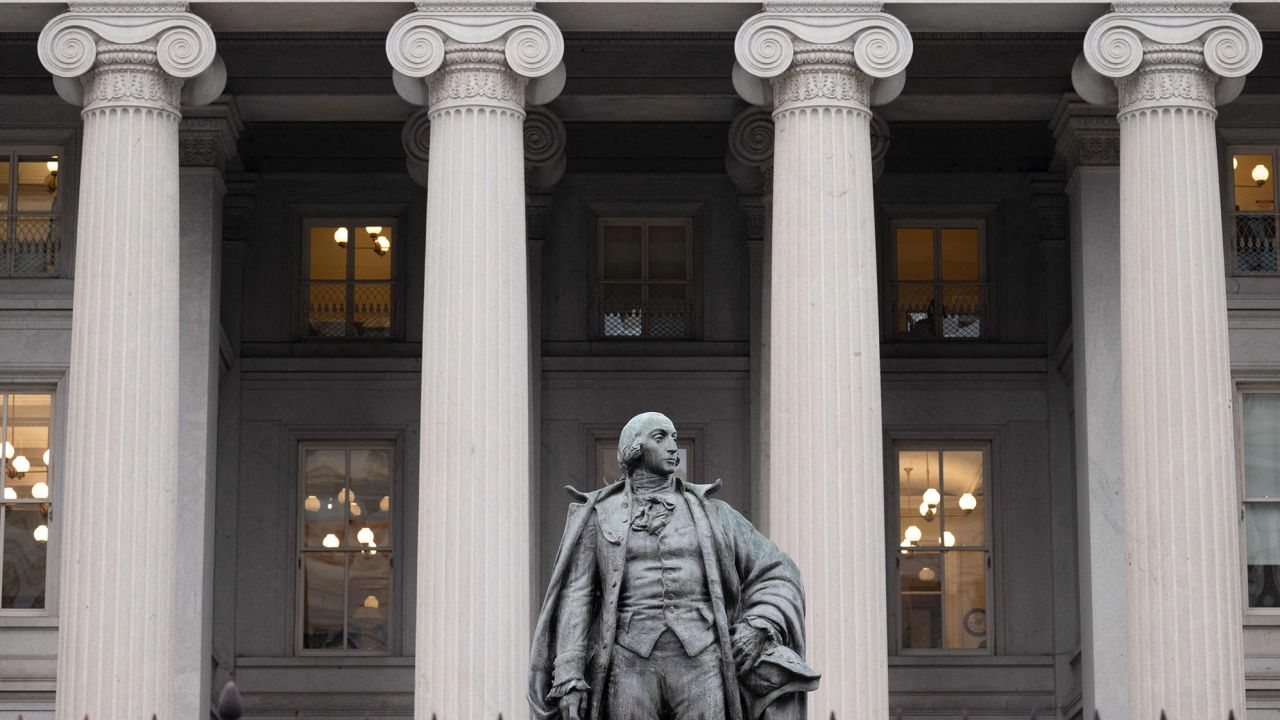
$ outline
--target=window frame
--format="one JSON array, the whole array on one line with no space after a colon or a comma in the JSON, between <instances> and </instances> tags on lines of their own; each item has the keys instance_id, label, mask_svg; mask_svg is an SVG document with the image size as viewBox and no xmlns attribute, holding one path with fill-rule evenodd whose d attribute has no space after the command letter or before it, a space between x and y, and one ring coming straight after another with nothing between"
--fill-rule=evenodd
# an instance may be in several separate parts
<instances>
[{"instance_id":1,"label":"window frame","mask_svg":"<svg viewBox=\"0 0 1280 720\"><path fill-rule=\"evenodd\" d=\"M56 510L63 502L62 493L63 479L60 473L64 462L65 428L64 385L65 377L34 376L18 380L0 380L0 394L48 394L50 398L50 416L48 429L50 458L47 474L50 494L46 501L49 508L47 522L49 538L46 543L45 604L44 608L0 608L0 626L57 624L57 614L59 579L60 530ZM0 524L0 564L3 560L3 526ZM39 504L27 502L22 504Z\"/></svg>"},{"instance_id":2,"label":"window frame","mask_svg":"<svg viewBox=\"0 0 1280 720\"><path fill-rule=\"evenodd\" d=\"M390 657L400 655L397 620L402 599L398 593L396 557L403 552L400 534L401 517L400 513L401 499L399 476L401 459L397 441L358 437L347 440L330 438L297 441L294 506L293 551L295 568L294 599L294 657ZM388 514L390 543L389 550L387 593L392 608L386 613L387 637L386 650L369 650L308 648L304 647L306 605L304 556L309 552L340 552L355 553L359 550L305 548L306 523L304 502L306 497L305 457L307 451L315 449L352 451L356 450L383 449L389 452L392 464L389 476L392 509ZM349 602L349 578L344 571L344 638L347 634Z\"/></svg>"},{"instance_id":3,"label":"window frame","mask_svg":"<svg viewBox=\"0 0 1280 720\"><path fill-rule=\"evenodd\" d=\"M888 224L887 261L885 271L886 281L885 326L887 339L894 342L913 343L978 343L989 342L994 338L992 299L988 257L989 247L988 222L985 217L948 216L933 217L903 216L893 218ZM931 283L937 298L941 296L940 290L950 283L941 279L941 229L975 229L978 234L978 252L979 280L972 282L951 281L955 284L980 285L983 300L982 328L978 337L948 337L939 332L942 314L937 314L933 322L935 332L923 337L915 337L900 333L896 329L897 286L902 282L918 282L898 280L898 254L897 231L906 228L929 228L933 231L934 253L934 271Z\"/></svg>"},{"instance_id":4,"label":"window frame","mask_svg":"<svg viewBox=\"0 0 1280 720\"><path fill-rule=\"evenodd\" d=\"M592 298L593 312L592 322L593 336L601 340L616 341L682 341L694 339L697 334L697 275L694 265L696 236L693 217L649 215L636 216L610 215L596 217L595 268ZM599 297L602 287L611 284L641 284L641 308L647 305L650 285L683 285L686 289L687 314L685 334L678 336L659 336L646 333L647 320L642 316L641 335L608 335L604 328L604 314L600 309ZM685 277L681 280L649 280L649 228L653 225L685 227ZM630 227L639 225L641 229L641 277L634 280L606 280L604 276L605 260L605 228L610 227Z\"/></svg>"},{"instance_id":5,"label":"window frame","mask_svg":"<svg viewBox=\"0 0 1280 720\"><path fill-rule=\"evenodd\" d=\"M1227 276L1232 277L1280 277L1280 186L1280 144L1229 144L1222 156L1224 163L1223 176L1227 192L1222 202ZM1230 160L1238 155L1270 155L1272 159L1272 174L1270 178L1272 185L1273 211L1266 213L1236 211L1234 173ZM1238 245L1236 241L1236 218L1240 215L1273 218L1275 251L1277 256L1276 269L1268 271L1241 271L1238 265Z\"/></svg>"},{"instance_id":6,"label":"window frame","mask_svg":"<svg viewBox=\"0 0 1280 720\"><path fill-rule=\"evenodd\" d=\"M888 618L890 623L890 655L898 657L987 657L997 655L998 643L997 620L1001 610L997 593L995 548L997 543L994 515L996 500L994 457L994 441L989 438L971 438L934 439L914 435L910 437L889 438L887 442L885 510L888 515L886 522L886 549L889 598ZM941 464L941 453L948 451L978 451L983 452L984 473L984 506L986 570L985 583L987 622L987 648L905 648L902 636L900 569L901 552L900 539L904 531L900 522L900 490L898 478L898 458L901 451L938 451ZM972 551L980 546L961 546ZM946 551L940 548L936 551L941 555Z\"/></svg>"},{"instance_id":7,"label":"window frame","mask_svg":"<svg viewBox=\"0 0 1280 720\"><path fill-rule=\"evenodd\" d=\"M1235 383L1233 415L1236 469L1236 483L1238 512L1237 531L1239 540L1238 557L1238 567L1242 609L1245 625L1263 625L1280 626L1280 606L1270 608L1250 606L1248 594L1248 555L1246 517L1246 507L1249 502L1263 502L1280 504L1280 498L1265 500L1249 500L1246 494L1245 477L1243 400L1246 394L1271 394L1280 395L1280 380L1272 382L1247 381Z\"/></svg>"},{"instance_id":8,"label":"window frame","mask_svg":"<svg viewBox=\"0 0 1280 720\"><path fill-rule=\"evenodd\" d=\"M353 213L339 216L307 216L301 219L300 254L301 260L297 296L298 300L297 327L298 335L303 342L335 342L339 343L362 342L382 343L399 340L401 336L400 328L403 311L401 272L404 239L401 218L387 214L365 214ZM346 276L343 280L313 281L310 276L310 233L313 228L324 226L347 228L352 237L355 229L375 225L393 229L389 280L358 280L354 279L356 245L354 240L348 241ZM354 331L354 298L355 286L362 284L385 283L390 285L391 309L387 336L381 337L346 334ZM344 335L336 337L309 334L309 290L313 282L343 285L345 291L346 311L344 322Z\"/></svg>"},{"instance_id":9,"label":"window frame","mask_svg":"<svg viewBox=\"0 0 1280 720\"><path fill-rule=\"evenodd\" d=\"M24 217L37 218L49 217L54 221L56 229L54 260L54 268L51 273L36 275L10 274L10 258L7 252L0 252L0 278L8 281L21 280L44 280L68 277L69 246L67 229L68 215L65 197L76 189L74 183L69 182L71 165L67 161L67 148L63 144L44 142L0 144L0 157L10 164L8 176L9 193L5 200L8 204L8 209L0 213L0 223L4 223L4 238L15 238L17 220ZM56 157L59 164L57 190L53 205L49 213L25 213L17 210L18 162L21 157L30 155Z\"/></svg>"}]
</instances>

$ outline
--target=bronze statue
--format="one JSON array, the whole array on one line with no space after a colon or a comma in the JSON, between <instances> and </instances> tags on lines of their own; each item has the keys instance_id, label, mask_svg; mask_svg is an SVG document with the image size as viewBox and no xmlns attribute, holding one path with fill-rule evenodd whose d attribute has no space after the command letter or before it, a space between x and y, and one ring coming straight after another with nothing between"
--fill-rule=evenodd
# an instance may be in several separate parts
<instances>
[{"instance_id":1,"label":"bronze statue","mask_svg":"<svg viewBox=\"0 0 1280 720\"><path fill-rule=\"evenodd\" d=\"M804 663L804 599L800 573L790 558L726 503L709 498L720 486L685 483L672 475L679 463L675 427L666 416L651 411L634 417L621 432L618 454L623 476L607 487L587 494L566 488L578 502L571 505L549 587L537 622L531 656L529 701L538 720L756 720L768 709L771 720L804 720L804 693L817 687L819 675Z\"/></svg>"}]
</instances>

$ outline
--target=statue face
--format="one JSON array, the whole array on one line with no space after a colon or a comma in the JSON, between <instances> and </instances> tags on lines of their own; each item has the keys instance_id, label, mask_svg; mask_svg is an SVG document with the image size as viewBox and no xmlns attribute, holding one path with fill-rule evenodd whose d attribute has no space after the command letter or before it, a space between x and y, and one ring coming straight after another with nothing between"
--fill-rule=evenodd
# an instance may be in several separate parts
<instances>
[{"instance_id":1,"label":"statue face","mask_svg":"<svg viewBox=\"0 0 1280 720\"><path fill-rule=\"evenodd\" d=\"M669 476L675 471L679 464L678 448L676 442L677 432L668 418L657 416L646 428L641 437L641 455L640 466L645 470L656 475Z\"/></svg>"}]
</instances>

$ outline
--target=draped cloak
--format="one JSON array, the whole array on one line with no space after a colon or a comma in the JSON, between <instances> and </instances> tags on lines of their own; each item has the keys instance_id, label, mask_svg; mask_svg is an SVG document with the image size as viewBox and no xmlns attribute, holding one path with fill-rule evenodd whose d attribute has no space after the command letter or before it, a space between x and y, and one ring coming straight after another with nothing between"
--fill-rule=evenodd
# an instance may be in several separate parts
<instances>
[{"instance_id":1,"label":"draped cloak","mask_svg":"<svg viewBox=\"0 0 1280 720\"><path fill-rule=\"evenodd\" d=\"M759 720L767 700L741 687L736 675L729 629L749 616L769 620L780 633L780 643L804 658L804 595L799 571L791 559L727 503L707 497L720 488L720 480L709 486L676 481L677 491L683 496L693 516L711 598L725 690L727 720ZM571 564L588 522L598 522L595 553L597 583L583 677L591 687L588 720L615 720L604 717L603 705L618 622L618 590L624 572L630 516L626 509L630 483L620 481L588 494L565 487L578 502L571 505L549 585L534 632L529 675L529 701L536 720L562 720L557 700L546 698L552 687L555 657L562 651L555 648L558 610ZM805 720L804 692L786 693L767 703L770 720Z\"/></svg>"}]
</instances>

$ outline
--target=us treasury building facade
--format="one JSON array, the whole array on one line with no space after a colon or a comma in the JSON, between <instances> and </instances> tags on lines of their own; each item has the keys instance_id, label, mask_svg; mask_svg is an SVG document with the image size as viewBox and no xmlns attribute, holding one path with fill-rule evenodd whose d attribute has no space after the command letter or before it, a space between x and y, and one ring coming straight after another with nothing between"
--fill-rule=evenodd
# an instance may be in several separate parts
<instances>
[{"instance_id":1,"label":"us treasury building facade","mask_svg":"<svg viewBox=\"0 0 1280 720\"><path fill-rule=\"evenodd\" d=\"M684 478L711 484L795 559L806 579L809 664L823 674L809 717L847 719L1277 720L1280 716L1280 156L1280 5L1266 2L1078 1L593 0L197 2L33 2L0 4L0 719L207 719L220 688L234 678L248 718L525 719L528 645L570 499L563 485L591 491L617 478L617 432L638 411L661 410L677 424Z\"/></svg>"}]
</instances>

